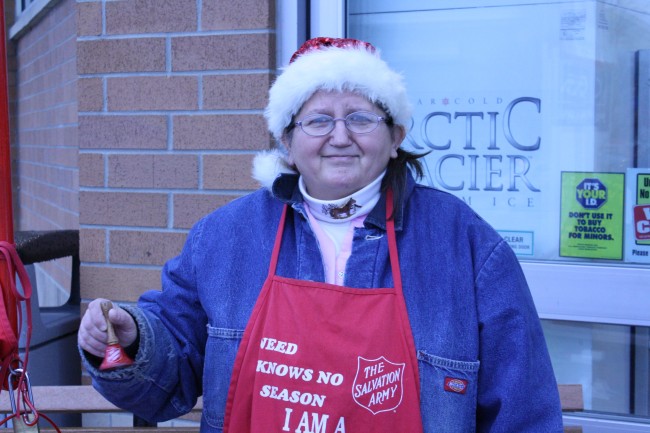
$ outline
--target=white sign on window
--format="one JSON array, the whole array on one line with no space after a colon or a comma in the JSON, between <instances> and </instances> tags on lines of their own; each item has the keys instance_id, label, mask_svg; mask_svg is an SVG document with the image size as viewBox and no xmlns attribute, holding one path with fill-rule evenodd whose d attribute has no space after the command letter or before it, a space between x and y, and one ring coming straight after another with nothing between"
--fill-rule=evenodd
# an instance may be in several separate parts
<instances>
[{"instance_id":1,"label":"white sign on window","mask_svg":"<svg viewBox=\"0 0 650 433\"><path fill-rule=\"evenodd\" d=\"M426 175L423 183L454 194L469 204L501 233L521 258L559 259L561 175L563 171L598 172L624 172L634 162L634 53L629 47L650 43L650 35L620 26L630 16L646 21L644 29L650 28L650 15L598 2L530 2L457 0L453 2L405 2L398 11L394 2L348 2L348 35L373 42L390 65L403 73L414 109L413 121L403 147L414 152L430 152L424 159Z\"/></svg>"}]
</instances>

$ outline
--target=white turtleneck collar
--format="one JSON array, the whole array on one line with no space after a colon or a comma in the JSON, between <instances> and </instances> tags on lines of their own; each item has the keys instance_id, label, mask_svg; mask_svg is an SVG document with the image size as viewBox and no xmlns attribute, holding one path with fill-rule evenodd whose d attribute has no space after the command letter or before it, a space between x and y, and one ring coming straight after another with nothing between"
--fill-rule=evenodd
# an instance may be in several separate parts
<instances>
[{"instance_id":1,"label":"white turtleneck collar","mask_svg":"<svg viewBox=\"0 0 650 433\"><path fill-rule=\"evenodd\" d=\"M320 200L310 196L307 190L302 176L300 176L298 184L305 202L314 218L322 222L337 223L348 222L360 216L367 215L374 207L378 201L380 196L381 182L385 174L385 170L372 182L360 190L346 197L335 200Z\"/></svg>"}]
</instances>

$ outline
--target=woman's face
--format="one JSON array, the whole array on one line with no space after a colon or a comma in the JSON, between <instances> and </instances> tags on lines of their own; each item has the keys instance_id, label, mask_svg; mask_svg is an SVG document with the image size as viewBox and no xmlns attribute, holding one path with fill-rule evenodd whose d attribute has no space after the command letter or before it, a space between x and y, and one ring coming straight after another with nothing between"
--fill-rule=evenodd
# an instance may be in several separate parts
<instances>
[{"instance_id":1,"label":"woman's face","mask_svg":"<svg viewBox=\"0 0 650 433\"><path fill-rule=\"evenodd\" d=\"M308 136L298 125L283 141L289 151L289 162L295 165L303 177L308 193L315 198L329 200L345 197L361 189L377 178L386 167L390 159L397 157L397 150L405 135L404 129L400 126L389 127L385 122L380 122L377 128L370 133L358 134L348 130L343 121L336 121L334 129L324 136ZM318 91L306 102L296 116L296 121L300 121L308 115L317 114L325 114L335 118L345 118L348 114L359 111L372 112L379 116L387 116L384 112L363 96L350 91L340 92Z\"/></svg>"}]
</instances>

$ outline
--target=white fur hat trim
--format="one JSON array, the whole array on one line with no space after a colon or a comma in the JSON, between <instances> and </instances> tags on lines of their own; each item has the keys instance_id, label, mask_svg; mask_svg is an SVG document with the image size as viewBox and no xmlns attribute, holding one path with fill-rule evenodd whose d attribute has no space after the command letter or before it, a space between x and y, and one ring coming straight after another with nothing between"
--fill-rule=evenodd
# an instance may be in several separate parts
<instances>
[{"instance_id":1,"label":"white fur hat trim","mask_svg":"<svg viewBox=\"0 0 650 433\"><path fill-rule=\"evenodd\" d=\"M277 150L263 151L255 155L253 162L252 177L259 182L261 186L271 190L273 183L277 177L284 173L297 173L289 167L282 152L276 149Z\"/></svg>"},{"instance_id":2,"label":"white fur hat trim","mask_svg":"<svg viewBox=\"0 0 650 433\"><path fill-rule=\"evenodd\" d=\"M380 104L385 107L396 124L408 126L411 118L411 107L401 75L392 70L378 55L360 47L352 48L324 47L317 50L308 51L286 67L274 83L269 92L269 102L264 114L268 122L268 126L275 139L279 141L285 129L306 101L318 90L342 91L347 90L357 92L367 97L371 102Z\"/></svg>"}]
</instances>

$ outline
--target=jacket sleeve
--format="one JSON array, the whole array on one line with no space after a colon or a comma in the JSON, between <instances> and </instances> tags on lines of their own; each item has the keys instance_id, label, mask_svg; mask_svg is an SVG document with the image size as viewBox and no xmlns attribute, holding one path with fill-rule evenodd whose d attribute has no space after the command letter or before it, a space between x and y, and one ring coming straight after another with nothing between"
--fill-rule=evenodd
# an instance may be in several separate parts
<instances>
[{"instance_id":1,"label":"jacket sleeve","mask_svg":"<svg viewBox=\"0 0 650 433\"><path fill-rule=\"evenodd\" d=\"M190 233L181 254L165 264L162 274L162 291L149 291L144 293L138 301L138 306L123 306L137 321L139 332L139 346L134 365L111 371L99 371L93 363L85 358L85 365L93 381L93 386L112 403L150 422L162 421L175 418L189 412L202 392L201 385L205 342L207 337L206 316L200 304L196 284L196 275L193 260L196 236L200 228L200 222Z\"/></svg>"},{"instance_id":2,"label":"jacket sleeve","mask_svg":"<svg viewBox=\"0 0 650 433\"><path fill-rule=\"evenodd\" d=\"M562 432L562 417L557 386L541 326L526 280L516 257L506 242L500 241L479 270L476 277L477 305L479 320L480 350L480 361L477 418L477 432L547 433Z\"/></svg>"}]
</instances>

